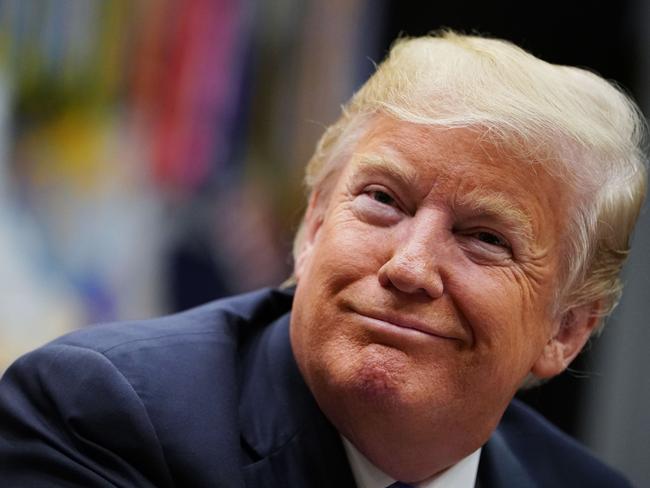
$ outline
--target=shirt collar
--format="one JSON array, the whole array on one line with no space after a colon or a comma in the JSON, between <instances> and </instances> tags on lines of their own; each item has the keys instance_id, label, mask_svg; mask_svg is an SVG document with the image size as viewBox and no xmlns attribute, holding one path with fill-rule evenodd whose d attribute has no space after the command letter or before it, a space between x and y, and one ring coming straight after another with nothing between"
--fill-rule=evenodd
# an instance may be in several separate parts
<instances>
[{"instance_id":1,"label":"shirt collar","mask_svg":"<svg viewBox=\"0 0 650 488\"><path fill-rule=\"evenodd\" d=\"M415 488L474 488L477 476L481 447L443 472L414 485ZM345 437L341 436L345 449L358 488L385 488L396 481L373 464L350 443Z\"/></svg>"}]
</instances>

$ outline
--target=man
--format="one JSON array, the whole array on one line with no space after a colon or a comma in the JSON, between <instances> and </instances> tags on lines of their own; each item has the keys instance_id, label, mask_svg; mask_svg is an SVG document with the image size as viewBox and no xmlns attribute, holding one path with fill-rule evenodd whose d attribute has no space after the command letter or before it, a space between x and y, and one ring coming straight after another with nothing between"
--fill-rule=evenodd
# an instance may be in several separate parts
<instances>
[{"instance_id":1,"label":"man","mask_svg":"<svg viewBox=\"0 0 650 488\"><path fill-rule=\"evenodd\" d=\"M307 169L309 204L295 243L295 289L265 290L212 303L179 315L138 323L100 326L73 333L17 360L0 385L0 467L4 486L208 486L385 487L398 480L420 487L628 486L626 481L512 398L521 386L554 377L566 368L617 301L620 291L619 274L646 188L641 142L643 124L634 104L603 79L581 70L547 64L506 42L445 33L440 36L399 41L372 77L344 108L342 118L325 132Z\"/></svg>"}]
</instances>

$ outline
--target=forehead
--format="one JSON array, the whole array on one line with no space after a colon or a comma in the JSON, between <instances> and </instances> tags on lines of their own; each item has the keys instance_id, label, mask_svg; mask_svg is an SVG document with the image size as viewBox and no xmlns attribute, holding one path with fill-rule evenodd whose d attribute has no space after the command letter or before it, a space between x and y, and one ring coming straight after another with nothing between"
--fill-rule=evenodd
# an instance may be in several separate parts
<instances>
[{"instance_id":1,"label":"forehead","mask_svg":"<svg viewBox=\"0 0 650 488\"><path fill-rule=\"evenodd\" d=\"M358 143L351 160L360 165L383 166L387 169L394 168L414 182L420 180L424 172L443 168L446 175L462 175L467 181L478 175L499 181L503 175L497 176L496 173L507 173L510 181L519 182L531 182L530 177L534 176L534 181L539 181L540 177L551 178L543 166L535 160L518 157L515 151L509 148L508 143L482 127L435 127L401 121L385 116L377 116L369 125Z\"/></svg>"}]
</instances>

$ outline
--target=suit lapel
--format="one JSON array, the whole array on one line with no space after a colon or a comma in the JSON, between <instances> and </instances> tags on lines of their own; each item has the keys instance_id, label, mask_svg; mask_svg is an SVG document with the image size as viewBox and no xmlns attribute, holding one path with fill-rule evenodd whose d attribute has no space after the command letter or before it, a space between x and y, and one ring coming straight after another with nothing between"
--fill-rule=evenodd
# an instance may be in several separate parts
<instances>
[{"instance_id":1,"label":"suit lapel","mask_svg":"<svg viewBox=\"0 0 650 488\"><path fill-rule=\"evenodd\" d=\"M537 486L528 472L521 463L506 441L505 437L497 429L492 435L482 450L479 465L477 484L477 488L505 488L509 487L528 488L534 488Z\"/></svg>"},{"instance_id":2,"label":"suit lapel","mask_svg":"<svg viewBox=\"0 0 650 488\"><path fill-rule=\"evenodd\" d=\"M242 444L246 464L243 469L246 486L255 487L355 487L353 477L338 433L321 412L301 376L292 352L289 339L289 329L290 315L288 314L261 330L247 342L242 351L241 377L243 384L240 402L240 427L242 434Z\"/></svg>"}]
</instances>

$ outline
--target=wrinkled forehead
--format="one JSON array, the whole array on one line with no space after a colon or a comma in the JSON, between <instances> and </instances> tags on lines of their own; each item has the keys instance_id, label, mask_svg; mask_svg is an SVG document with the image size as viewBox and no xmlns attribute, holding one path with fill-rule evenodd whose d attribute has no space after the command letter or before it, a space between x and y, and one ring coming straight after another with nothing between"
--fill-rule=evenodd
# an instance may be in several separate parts
<instances>
[{"instance_id":1,"label":"wrinkled forehead","mask_svg":"<svg viewBox=\"0 0 650 488\"><path fill-rule=\"evenodd\" d=\"M562 154L566 152L560 141L556 144L524 141L513 135L481 125L457 127L450 127L420 124L401 120L381 114L355 122L351 122L341 138L343 142L330 168L325 170L332 174L321 181L327 186L338 180L338 176L352 164L362 164L396 167L412 181L417 181L421 172L444 163L449 170L456 171L469 182L479 174L490 179L490 173L509 168L508 174L511 180L521 186L534 185L536 181L553 180L563 193L569 193L575 186L566 173Z\"/></svg>"}]
</instances>

